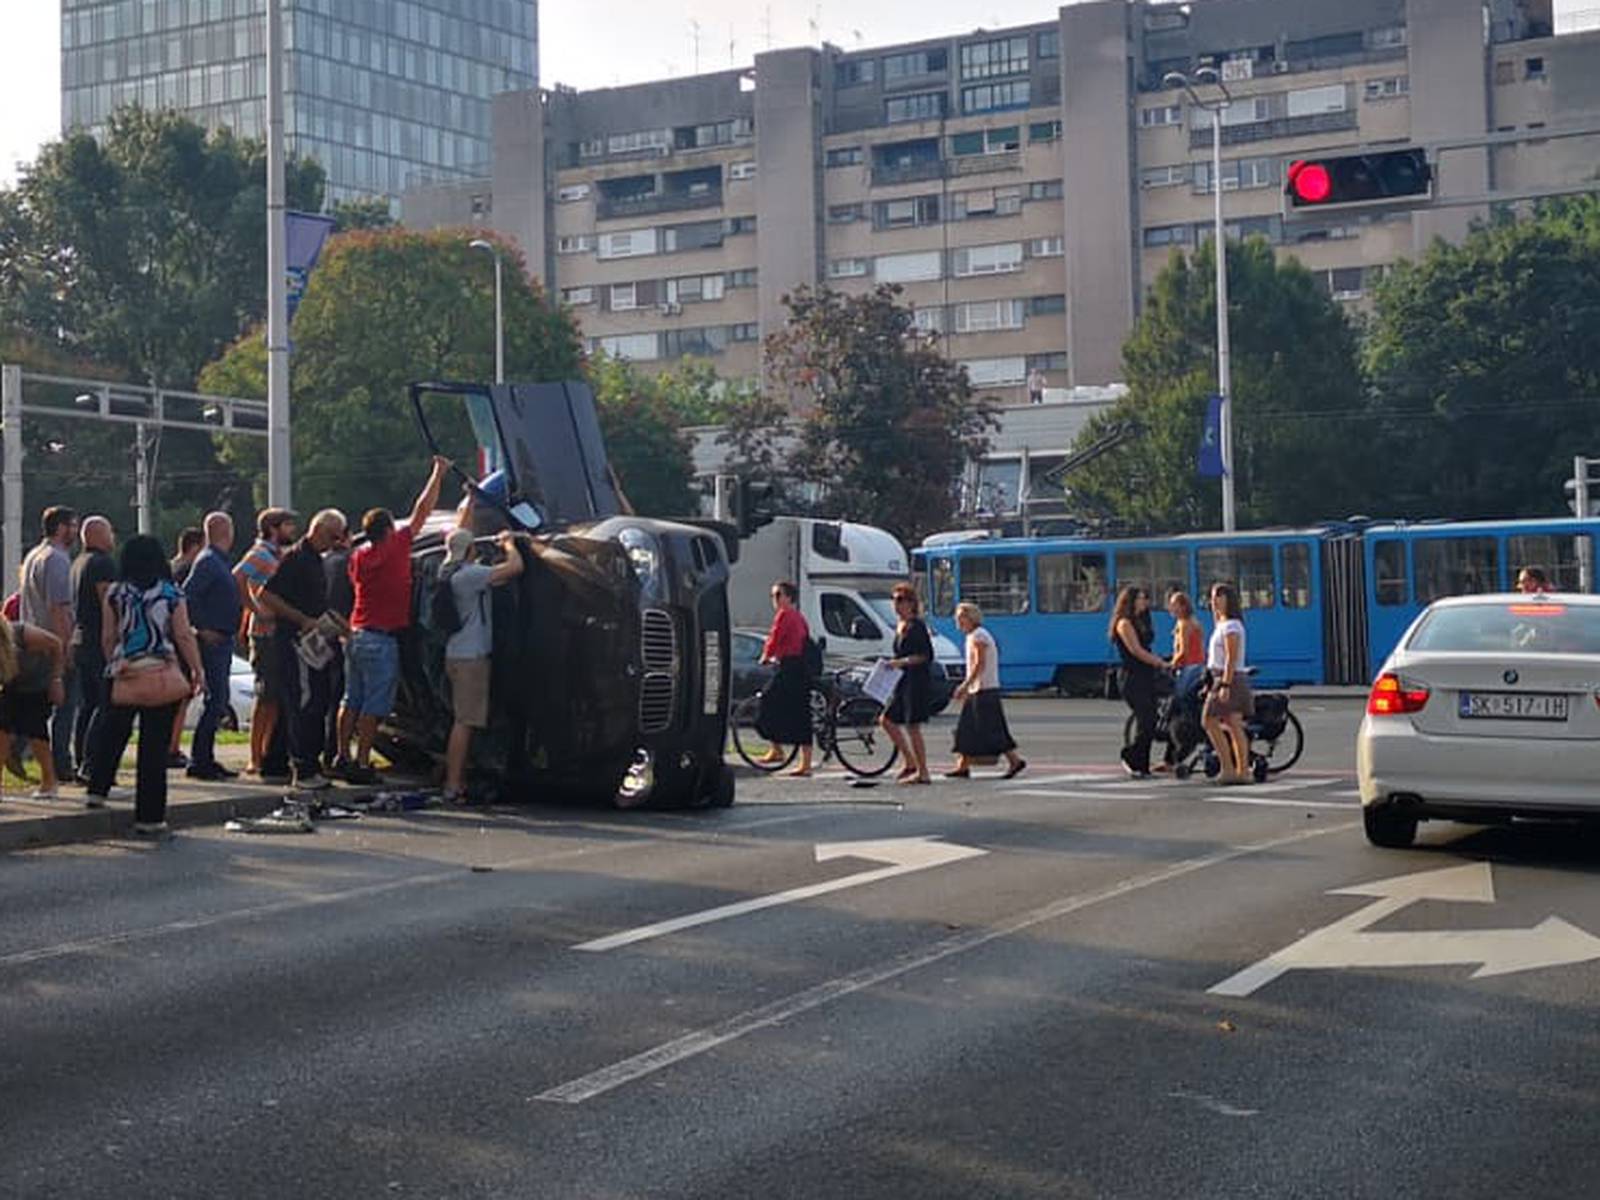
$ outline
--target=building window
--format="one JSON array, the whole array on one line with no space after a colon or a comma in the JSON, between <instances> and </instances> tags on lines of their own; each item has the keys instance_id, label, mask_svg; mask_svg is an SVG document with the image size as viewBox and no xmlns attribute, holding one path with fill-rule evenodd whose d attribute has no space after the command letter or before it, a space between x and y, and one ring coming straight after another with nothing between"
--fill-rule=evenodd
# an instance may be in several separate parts
<instances>
[{"instance_id":1,"label":"building window","mask_svg":"<svg viewBox=\"0 0 1600 1200\"><path fill-rule=\"evenodd\" d=\"M1020 384L1025 381L1027 373L1026 357L1022 356L967 360L961 363L967 370L971 383L976 386L1000 386Z\"/></svg>"},{"instance_id":2,"label":"building window","mask_svg":"<svg viewBox=\"0 0 1600 1200\"><path fill-rule=\"evenodd\" d=\"M1026 35L964 45L960 48L961 76L963 80L990 78L1009 75L1026 74L1029 68L1029 40Z\"/></svg>"},{"instance_id":3,"label":"building window","mask_svg":"<svg viewBox=\"0 0 1600 1200\"><path fill-rule=\"evenodd\" d=\"M613 155L638 152L653 149L659 150L670 148L674 142L671 129L655 129L612 135L607 140L607 152Z\"/></svg>"},{"instance_id":4,"label":"building window","mask_svg":"<svg viewBox=\"0 0 1600 1200\"><path fill-rule=\"evenodd\" d=\"M871 268L868 259L854 257L833 260L829 262L827 272L829 278L849 278L866 276Z\"/></svg>"},{"instance_id":5,"label":"building window","mask_svg":"<svg viewBox=\"0 0 1600 1200\"><path fill-rule=\"evenodd\" d=\"M875 261L874 276L877 281L888 283L906 283L936 280L942 277L942 253L938 250L879 256Z\"/></svg>"},{"instance_id":6,"label":"building window","mask_svg":"<svg viewBox=\"0 0 1600 1200\"><path fill-rule=\"evenodd\" d=\"M724 327L710 327L704 328L666 331L661 336L663 358L677 358L687 356L709 356L719 354L725 349L729 339L728 330Z\"/></svg>"},{"instance_id":7,"label":"building window","mask_svg":"<svg viewBox=\"0 0 1600 1200\"><path fill-rule=\"evenodd\" d=\"M874 207L874 226L879 229L903 228L932 224L939 222L939 197L934 195L878 202Z\"/></svg>"},{"instance_id":8,"label":"building window","mask_svg":"<svg viewBox=\"0 0 1600 1200\"><path fill-rule=\"evenodd\" d=\"M915 308L912 315L914 328L923 334L935 334L942 333L944 326L944 310L938 306Z\"/></svg>"},{"instance_id":9,"label":"building window","mask_svg":"<svg viewBox=\"0 0 1600 1200\"><path fill-rule=\"evenodd\" d=\"M1043 372L1064 371L1068 368L1068 355L1066 351L1054 351L1027 356L1027 367L1030 373L1036 369Z\"/></svg>"},{"instance_id":10,"label":"building window","mask_svg":"<svg viewBox=\"0 0 1600 1200\"><path fill-rule=\"evenodd\" d=\"M826 153L825 163L828 168L835 168L859 165L864 161L862 148L857 146L830 149Z\"/></svg>"},{"instance_id":11,"label":"building window","mask_svg":"<svg viewBox=\"0 0 1600 1200\"><path fill-rule=\"evenodd\" d=\"M594 238L592 234L561 236L557 244L557 253L563 255L586 253L593 251L595 247Z\"/></svg>"},{"instance_id":12,"label":"building window","mask_svg":"<svg viewBox=\"0 0 1600 1200\"><path fill-rule=\"evenodd\" d=\"M493 207L491 194L477 194L470 197L469 205L471 216L476 217L485 217L492 214Z\"/></svg>"},{"instance_id":13,"label":"building window","mask_svg":"<svg viewBox=\"0 0 1600 1200\"><path fill-rule=\"evenodd\" d=\"M636 295L636 283L611 284L609 296L609 307L612 312L631 311L637 308Z\"/></svg>"},{"instance_id":14,"label":"building window","mask_svg":"<svg viewBox=\"0 0 1600 1200\"><path fill-rule=\"evenodd\" d=\"M729 166L728 175L731 180L748 180L756 177L756 165L754 161L735 162Z\"/></svg>"},{"instance_id":15,"label":"building window","mask_svg":"<svg viewBox=\"0 0 1600 1200\"><path fill-rule=\"evenodd\" d=\"M590 193L590 188L588 184L578 184L560 187L557 194L557 201L563 203L580 201L586 199Z\"/></svg>"},{"instance_id":16,"label":"building window","mask_svg":"<svg viewBox=\"0 0 1600 1200\"><path fill-rule=\"evenodd\" d=\"M1278 186L1281 181L1279 161L1271 156L1238 160L1225 161L1222 166L1223 191L1244 190ZM1210 176L1212 165L1206 161L1194 165L1194 191L1198 194L1210 194L1212 187Z\"/></svg>"},{"instance_id":17,"label":"building window","mask_svg":"<svg viewBox=\"0 0 1600 1200\"><path fill-rule=\"evenodd\" d=\"M953 274L958 277L966 277L1014 272L1021 269L1023 260L1023 246L1020 242L963 248L952 252Z\"/></svg>"},{"instance_id":18,"label":"building window","mask_svg":"<svg viewBox=\"0 0 1600 1200\"><path fill-rule=\"evenodd\" d=\"M1338 268L1315 272L1315 279L1328 293L1332 299L1339 301L1351 301L1360 299L1364 296L1367 277L1366 268L1359 266L1354 267Z\"/></svg>"},{"instance_id":19,"label":"building window","mask_svg":"<svg viewBox=\"0 0 1600 1200\"><path fill-rule=\"evenodd\" d=\"M1291 91L1287 95L1286 113L1290 118L1344 111L1349 107L1346 84L1341 83ZM1270 119L1269 111L1258 113L1257 119ZM1265 101L1266 97L1256 97L1258 107Z\"/></svg>"},{"instance_id":20,"label":"building window","mask_svg":"<svg viewBox=\"0 0 1600 1200\"><path fill-rule=\"evenodd\" d=\"M563 289L562 294L563 303L571 306L579 306L593 303L594 295L592 286L583 286Z\"/></svg>"},{"instance_id":21,"label":"building window","mask_svg":"<svg viewBox=\"0 0 1600 1200\"><path fill-rule=\"evenodd\" d=\"M1038 36L1038 56L1041 60L1059 58L1060 53L1059 34L1059 29L1054 29L1041 32Z\"/></svg>"},{"instance_id":22,"label":"building window","mask_svg":"<svg viewBox=\"0 0 1600 1200\"><path fill-rule=\"evenodd\" d=\"M660 339L658 334L652 333L607 336L599 339L599 346L609 356L620 359L638 361L654 360L660 356Z\"/></svg>"},{"instance_id":23,"label":"building window","mask_svg":"<svg viewBox=\"0 0 1600 1200\"><path fill-rule=\"evenodd\" d=\"M759 326L755 323L742 323L730 326L728 332L730 341L735 343L746 342L755 342L759 340Z\"/></svg>"},{"instance_id":24,"label":"building window","mask_svg":"<svg viewBox=\"0 0 1600 1200\"><path fill-rule=\"evenodd\" d=\"M657 252L657 231L652 229L602 234L598 242L598 257L603 260L652 255Z\"/></svg>"},{"instance_id":25,"label":"building window","mask_svg":"<svg viewBox=\"0 0 1600 1200\"><path fill-rule=\"evenodd\" d=\"M885 119L888 124L940 118L945 115L947 100L946 92L936 92L916 93L888 98L885 102Z\"/></svg>"},{"instance_id":26,"label":"building window","mask_svg":"<svg viewBox=\"0 0 1600 1200\"><path fill-rule=\"evenodd\" d=\"M835 87L846 88L872 82L875 77L876 59L864 58L835 64Z\"/></svg>"},{"instance_id":27,"label":"building window","mask_svg":"<svg viewBox=\"0 0 1600 1200\"><path fill-rule=\"evenodd\" d=\"M1028 184L1027 197L1028 201L1058 200L1063 198L1063 185L1060 179L1035 181Z\"/></svg>"},{"instance_id":28,"label":"building window","mask_svg":"<svg viewBox=\"0 0 1600 1200\"><path fill-rule=\"evenodd\" d=\"M896 81L917 78L927 75L943 73L948 69L948 55L945 49L933 49L885 56L882 61L884 82L888 84Z\"/></svg>"},{"instance_id":29,"label":"building window","mask_svg":"<svg viewBox=\"0 0 1600 1200\"><path fill-rule=\"evenodd\" d=\"M957 334L1019 329L1023 328L1026 316L1026 302L1021 299L1002 299L958 304L954 306L954 330Z\"/></svg>"},{"instance_id":30,"label":"building window","mask_svg":"<svg viewBox=\"0 0 1600 1200\"><path fill-rule=\"evenodd\" d=\"M753 133L753 122L748 118L736 118L728 120L700 125L679 127L672 132L673 143L677 149L688 150L725 145L749 138Z\"/></svg>"},{"instance_id":31,"label":"building window","mask_svg":"<svg viewBox=\"0 0 1600 1200\"><path fill-rule=\"evenodd\" d=\"M1408 44L1407 26L1399 25L1370 30L1367 35L1367 44L1371 49L1404 48Z\"/></svg>"},{"instance_id":32,"label":"building window","mask_svg":"<svg viewBox=\"0 0 1600 1200\"><path fill-rule=\"evenodd\" d=\"M1030 315L1045 315L1065 313L1065 294L1053 294L1033 297L1029 302L1029 309Z\"/></svg>"},{"instance_id":33,"label":"building window","mask_svg":"<svg viewBox=\"0 0 1600 1200\"><path fill-rule=\"evenodd\" d=\"M1027 79L1020 79L962 88L962 109L966 114L1028 107L1030 100L1030 85Z\"/></svg>"},{"instance_id":34,"label":"building window","mask_svg":"<svg viewBox=\"0 0 1600 1200\"><path fill-rule=\"evenodd\" d=\"M1140 110L1140 123L1142 127L1151 127L1171 125L1178 125L1182 123L1182 105L1161 105L1163 106L1147 107Z\"/></svg>"},{"instance_id":35,"label":"building window","mask_svg":"<svg viewBox=\"0 0 1600 1200\"><path fill-rule=\"evenodd\" d=\"M579 146L579 158L594 158L603 157L606 152L606 140L602 137L583 141Z\"/></svg>"},{"instance_id":36,"label":"building window","mask_svg":"<svg viewBox=\"0 0 1600 1200\"><path fill-rule=\"evenodd\" d=\"M709 221L670 227L662 230L662 251L666 253L682 252L722 246L724 237L724 224L720 221Z\"/></svg>"},{"instance_id":37,"label":"building window","mask_svg":"<svg viewBox=\"0 0 1600 1200\"><path fill-rule=\"evenodd\" d=\"M730 217L726 224L726 233L730 236L756 233L757 219L754 215Z\"/></svg>"},{"instance_id":38,"label":"building window","mask_svg":"<svg viewBox=\"0 0 1600 1200\"><path fill-rule=\"evenodd\" d=\"M959 220L981 217L1018 214L1021 208L1021 190L1017 188L1001 189L980 189L959 193L952 197L952 219Z\"/></svg>"},{"instance_id":39,"label":"building window","mask_svg":"<svg viewBox=\"0 0 1600 1200\"><path fill-rule=\"evenodd\" d=\"M1397 76L1366 80L1364 86L1364 96L1367 101L1376 101L1407 96L1409 92L1409 76Z\"/></svg>"},{"instance_id":40,"label":"building window","mask_svg":"<svg viewBox=\"0 0 1600 1200\"><path fill-rule=\"evenodd\" d=\"M1543 56L1525 58L1524 65L1524 79L1532 81L1543 80L1547 78L1545 60Z\"/></svg>"},{"instance_id":41,"label":"building window","mask_svg":"<svg viewBox=\"0 0 1600 1200\"><path fill-rule=\"evenodd\" d=\"M827 211L827 223L832 224L847 224L863 219L865 215L865 205L860 203L830 206Z\"/></svg>"},{"instance_id":42,"label":"building window","mask_svg":"<svg viewBox=\"0 0 1600 1200\"><path fill-rule=\"evenodd\" d=\"M1062 135L1062 123L1059 119L1050 121L1033 123L1029 125L1029 139L1031 143L1042 143L1058 141Z\"/></svg>"},{"instance_id":43,"label":"building window","mask_svg":"<svg viewBox=\"0 0 1600 1200\"><path fill-rule=\"evenodd\" d=\"M1027 244L1027 255L1031 258L1054 257L1062 256L1064 247L1063 238L1059 236L1031 239Z\"/></svg>"},{"instance_id":44,"label":"building window","mask_svg":"<svg viewBox=\"0 0 1600 1200\"><path fill-rule=\"evenodd\" d=\"M1171 245L1188 244L1191 229L1186 225L1166 225L1146 228L1143 232L1143 243L1145 247L1159 247Z\"/></svg>"},{"instance_id":45,"label":"building window","mask_svg":"<svg viewBox=\"0 0 1600 1200\"><path fill-rule=\"evenodd\" d=\"M955 157L960 157L995 154L1019 150L1021 146L1020 126L1008 126L956 134L951 139L951 154Z\"/></svg>"},{"instance_id":46,"label":"building window","mask_svg":"<svg viewBox=\"0 0 1600 1200\"><path fill-rule=\"evenodd\" d=\"M1176 164L1142 169L1140 178L1141 187L1145 189L1155 189L1186 184L1190 182L1193 170L1190 164Z\"/></svg>"},{"instance_id":47,"label":"building window","mask_svg":"<svg viewBox=\"0 0 1600 1200\"><path fill-rule=\"evenodd\" d=\"M745 288L757 286L757 268L743 268L734 270L728 273L727 284L728 288Z\"/></svg>"}]
</instances>

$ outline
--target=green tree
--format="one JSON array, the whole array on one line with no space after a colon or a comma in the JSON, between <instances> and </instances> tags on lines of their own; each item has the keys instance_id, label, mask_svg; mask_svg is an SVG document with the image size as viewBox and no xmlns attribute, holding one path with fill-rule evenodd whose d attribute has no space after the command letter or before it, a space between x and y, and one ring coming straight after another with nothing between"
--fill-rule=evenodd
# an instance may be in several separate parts
<instances>
[{"instance_id":1,"label":"green tree","mask_svg":"<svg viewBox=\"0 0 1600 1200\"><path fill-rule=\"evenodd\" d=\"M1359 441L1359 409L1363 401L1355 334L1343 313L1298 261L1279 261L1264 239L1228 243L1232 391L1237 518L1241 527L1303 522L1348 515L1364 498L1368 448ZM1191 257L1177 251L1152 286L1123 354L1128 396L1089 422L1077 445L1088 446L1118 422L1134 422L1142 435L1073 473L1065 482L1082 514L1140 530L1176 531L1215 528L1221 523L1219 482L1197 476L1197 454L1207 397L1215 391L1215 260L1209 243Z\"/></svg>"},{"instance_id":2,"label":"green tree","mask_svg":"<svg viewBox=\"0 0 1600 1200\"><path fill-rule=\"evenodd\" d=\"M236 138L227 130L211 133L175 113L126 108L114 114L101 140L79 130L45 146L14 188L0 190L0 327L25 332L53 351L120 369L128 381L173 388L192 388L201 368L266 311L265 150L259 141ZM287 170L290 206L315 211L321 208L324 176L319 165L294 159Z\"/></svg>"},{"instance_id":3,"label":"green tree","mask_svg":"<svg viewBox=\"0 0 1600 1200\"><path fill-rule=\"evenodd\" d=\"M683 516L694 511L692 484L694 473L690 442L681 430L686 423L671 397L665 376L647 376L625 361L597 353L588 363L587 375L594 393L609 460L636 512L651 516Z\"/></svg>"},{"instance_id":4,"label":"green tree","mask_svg":"<svg viewBox=\"0 0 1600 1200\"><path fill-rule=\"evenodd\" d=\"M376 504L401 505L414 494L426 459L408 397L408 384L418 381L487 381L494 376L494 312L492 264L457 231L421 233L394 229L351 233L329 241L292 326L291 410L296 506L307 510L331 503L354 513ZM570 316L548 301L541 287L529 277L516 247L502 243L498 248L505 265L505 348L508 379L531 382L577 378L583 369L580 339ZM204 390L250 397L265 395L267 361L259 332L242 338L201 376ZM462 405L440 400L428 415L446 451L466 458L473 443ZM264 470L264 446L241 439L223 451L247 476L259 480Z\"/></svg>"},{"instance_id":5,"label":"green tree","mask_svg":"<svg viewBox=\"0 0 1600 1200\"><path fill-rule=\"evenodd\" d=\"M729 432L736 446L755 420L766 423L766 453L780 456L791 479L818 497L814 512L884 526L908 542L951 524L958 484L966 463L985 452L987 431L995 424L991 404L975 395L964 369L941 354L934 337L919 332L897 286L882 285L865 294L850 297L829 289L800 288L783 300L790 314L785 328L767 337L764 360L777 391ZM797 414L785 427L773 421L777 400L792 400ZM747 439L755 453L762 453L760 436ZM778 443L785 436L793 442L786 454Z\"/></svg>"},{"instance_id":6,"label":"green tree","mask_svg":"<svg viewBox=\"0 0 1600 1200\"><path fill-rule=\"evenodd\" d=\"M1373 384L1375 408L1366 427L1383 467L1382 510L1386 515L1502 518L1557 513L1574 454L1600 455L1600 342L1593 333L1600 323L1600 199L1590 196L1543 204L1526 220L1503 219L1477 229L1459 246L1437 242L1415 263L1400 263L1379 287L1366 345L1366 364Z\"/></svg>"},{"instance_id":7,"label":"green tree","mask_svg":"<svg viewBox=\"0 0 1600 1200\"><path fill-rule=\"evenodd\" d=\"M364 198L337 202L333 205L329 214L334 220L334 233L341 233L362 230L391 228L396 224L389 201L382 198Z\"/></svg>"}]
</instances>

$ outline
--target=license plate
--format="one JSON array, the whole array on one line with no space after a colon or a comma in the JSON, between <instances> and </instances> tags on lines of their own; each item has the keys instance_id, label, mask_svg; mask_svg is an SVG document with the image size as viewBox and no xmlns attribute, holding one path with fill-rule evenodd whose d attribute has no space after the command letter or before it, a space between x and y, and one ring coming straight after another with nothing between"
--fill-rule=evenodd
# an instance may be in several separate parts
<instances>
[{"instance_id":1,"label":"license plate","mask_svg":"<svg viewBox=\"0 0 1600 1200\"><path fill-rule=\"evenodd\" d=\"M1562 722L1568 719L1568 697L1555 694L1462 692L1460 696L1459 713L1463 719L1494 719Z\"/></svg>"}]
</instances>

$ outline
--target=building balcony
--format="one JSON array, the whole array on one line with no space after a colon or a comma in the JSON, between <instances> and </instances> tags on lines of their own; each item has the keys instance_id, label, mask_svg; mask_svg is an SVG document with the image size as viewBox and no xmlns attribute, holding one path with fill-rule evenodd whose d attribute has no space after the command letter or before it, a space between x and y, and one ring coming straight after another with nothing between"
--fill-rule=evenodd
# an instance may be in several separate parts
<instances>
[{"instance_id":1,"label":"building balcony","mask_svg":"<svg viewBox=\"0 0 1600 1200\"><path fill-rule=\"evenodd\" d=\"M719 188L703 192L691 193L654 193L637 197L614 198L601 196L596 202L597 219L629 219L659 214L709 208L721 208L724 196Z\"/></svg>"},{"instance_id":2,"label":"building balcony","mask_svg":"<svg viewBox=\"0 0 1600 1200\"><path fill-rule=\"evenodd\" d=\"M881 165L872 167L872 186L889 186L943 178L945 174L945 161L940 159L931 159L899 165Z\"/></svg>"},{"instance_id":3,"label":"building balcony","mask_svg":"<svg viewBox=\"0 0 1600 1200\"><path fill-rule=\"evenodd\" d=\"M962 156L947 159L931 160L896 166L875 166L872 170L871 181L873 186L887 186L947 178L958 178L995 172L1021 170L1023 166L1022 151L1007 151L998 153Z\"/></svg>"},{"instance_id":4,"label":"building balcony","mask_svg":"<svg viewBox=\"0 0 1600 1200\"><path fill-rule=\"evenodd\" d=\"M949 160L951 177L963 177L992 172L1021 170L1023 166L1023 159L1021 150L956 157Z\"/></svg>"},{"instance_id":5,"label":"building balcony","mask_svg":"<svg viewBox=\"0 0 1600 1200\"><path fill-rule=\"evenodd\" d=\"M1358 128L1358 114L1353 108L1340 111L1271 119L1264 121L1222 127L1222 141L1224 146L1247 144L1269 140L1352 130ZM1212 127L1208 120L1191 127L1190 134L1191 149L1208 148L1212 142Z\"/></svg>"}]
</instances>

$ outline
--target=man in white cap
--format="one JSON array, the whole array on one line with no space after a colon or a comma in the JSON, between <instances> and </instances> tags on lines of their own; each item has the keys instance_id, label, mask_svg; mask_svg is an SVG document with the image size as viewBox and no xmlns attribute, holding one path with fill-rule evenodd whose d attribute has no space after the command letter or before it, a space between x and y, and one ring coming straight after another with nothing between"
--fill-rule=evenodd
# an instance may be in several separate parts
<instances>
[{"instance_id":1,"label":"man in white cap","mask_svg":"<svg viewBox=\"0 0 1600 1200\"><path fill-rule=\"evenodd\" d=\"M505 558L493 568L471 561L475 538L469 528L457 528L446 540L447 557L439 572L441 581L448 579L461 627L448 638L445 655L446 673L450 683L453 723L447 746L445 794L446 802L461 802L464 797L464 775L474 730L488 726L491 656L493 645L492 608L488 589L507 583L524 573L524 559L511 532L502 532L498 539Z\"/></svg>"}]
</instances>

